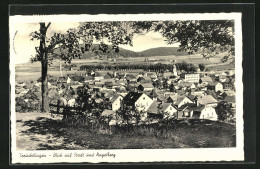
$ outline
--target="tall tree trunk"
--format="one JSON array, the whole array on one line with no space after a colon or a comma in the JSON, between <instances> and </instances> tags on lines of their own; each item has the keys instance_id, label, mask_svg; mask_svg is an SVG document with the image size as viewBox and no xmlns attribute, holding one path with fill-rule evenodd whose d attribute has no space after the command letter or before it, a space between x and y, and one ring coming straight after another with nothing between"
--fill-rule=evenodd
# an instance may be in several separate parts
<instances>
[{"instance_id":1,"label":"tall tree trunk","mask_svg":"<svg viewBox=\"0 0 260 169\"><path fill-rule=\"evenodd\" d=\"M49 112L49 107L48 90L48 73L47 75L48 69L48 59L45 38L46 40L46 34L49 24L46 28L45 23L40 23L40 32L42 36L40 39L40 47L39 49L41 54L42 78L42 83L41 87L42 91L42 99L41 112Z\"/></svg>"}]
</instances>

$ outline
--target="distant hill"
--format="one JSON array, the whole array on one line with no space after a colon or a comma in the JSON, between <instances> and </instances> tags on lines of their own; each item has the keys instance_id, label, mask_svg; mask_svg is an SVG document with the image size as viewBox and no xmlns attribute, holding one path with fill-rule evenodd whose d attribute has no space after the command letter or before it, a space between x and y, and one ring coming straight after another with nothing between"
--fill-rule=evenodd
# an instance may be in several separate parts
<instances>
[{"instance_id":1,"label":"distant hill","mask_svg":"<svg viewBox=\"0 0 260 169\"><path fill-rule=\"evenodd\" d=\"M108 49L107 54L103 54L105 55L109 55L113 57L115 56L130 57L137 57L139 56L138 53L137 53L133 51L121 48L119 48L119 52L117 54L114 49L113 50L111 45L108 45ZM99 48L99 45L97 44L93 44L89 50L87 51L83 51L85 52L81 54L81 59L83 59L95 57L95 55L93 51L94 50ZM54 52L58 54L60 53L59 49L55 50ZM80 48L85 46L81 45L80 44Z\"/></svg>"},{"instance_id":2,"label":"distant hill","mask_svg":"<svg viewBox=\"0 0 260 169\"><path fill-rule=\"evenodd\" d=\"M140 54L138 55L143 57L156 56L166 56L170 55L181 56L188 55L188 52L180 52L176 51L180 48L176 47L159 47L157 48L152 48L141 52L137 52Z\"/></svg>"},{"instance_id":3,"label":"distant hill","mask_svg":"<svg viewBox=\"0 0 260 169\"><path fill-rule=\"evenodd\" d=\"M108 52L110 56L115 57L113 56L129 57L141 57L160 56L167 56L171 55L180 56L188 55L188 52L178 52L178 47L161 47L148 49L144 51L138 52L136 52L129 50L121 48L119 48L119 52L117 54L115 51L110 44L109 46L108 44ZM83 55L82 53L81 55L81 59L83 59L95 57L93 50L99 48L99 45L97 44L93 44L89 51L84 51ZM58 49L54 52L59 53L60 53ZM80 45L80 47L83 47L83 45ZM108 54L104 54L107 55L108 55Z\"/></svg>"}]
</instances>

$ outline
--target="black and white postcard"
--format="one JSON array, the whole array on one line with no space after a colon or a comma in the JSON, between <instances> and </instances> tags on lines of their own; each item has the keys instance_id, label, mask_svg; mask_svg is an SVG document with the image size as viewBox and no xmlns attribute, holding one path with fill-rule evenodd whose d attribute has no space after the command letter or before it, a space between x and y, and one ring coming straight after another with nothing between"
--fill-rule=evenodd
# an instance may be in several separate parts
<instances>
[{"instance_id":1,"label":"black and white postcard","mask_svg":"<svg viewBox=\"0 0 260 169\"><path fill-rule=\"evenodd\" d=\"M11 125L11 164L26 163L96 163L107 162L111 163L130 162L167 162L244 161L242 60L242 42L241 13L208 13L164 14L121 14L113 15L109 14L89 15L17 15L9 17L10 45Z\"/></svg>"}]
</instances>

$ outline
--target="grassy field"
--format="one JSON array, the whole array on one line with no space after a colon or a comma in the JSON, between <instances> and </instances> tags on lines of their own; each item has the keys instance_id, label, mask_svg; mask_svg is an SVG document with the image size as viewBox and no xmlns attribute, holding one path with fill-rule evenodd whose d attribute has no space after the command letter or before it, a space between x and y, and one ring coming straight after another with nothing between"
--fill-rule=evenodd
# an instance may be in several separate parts
<instances>
[{"instance_id":1,"label":"grassy field","mask_svg":"<svg viewBox=\"0 0 260 169\"><path fill-rule=\"evenodd\" d=\"M62 71L63 76L66 76L67 74L80 73L78 70L81 65L106 64L111 64L109 65L118 64L144 64L161 63L170 64L171 59L172 60L177 60L175 61L180 62L184 61L188 63L192 63L196 65L203 63L205 64L207 69L208 68L214 71L221 71L225 70L234 69L234 64L226 63L220 63L220 61L222 57L220 56L215 57L211 58L208 60L204 59L201 55L197 54L196 55L188 56L154 56L148 57L149 61L150 62L144 62L145 57L123 58L118 58L117 62L105 60L91 59L86 59L82 60L76 59L72 61L72 64L76 64L78 66L72 71ZM22 81L28 81L28 82L37 80L41 75L41 66L39 62L35 63L31 63L17 64L15 68L16 70L15 77L17 82ZM60 76L59 67L60 62L57 60L53 62L53 64L49 67L48 72L48 74L53 76L58 77ZM62 61L62 65L64 66L64 64Z\"/></svg>"},{"instance_id":2,"label":"grassy field","mask_svg":"<svg viewBox=\"0 0 260 169\"><path fill-rule=\"evenodd\" d=\"M198 121L176 121L173 128L168 129L168 131L155 131L153 125L146 127L141 126L132 131L125 132L124 128L116 129L112 130L112 134L103 130L97 129L92 130L85 127L72 127L62 122L60 117L54 118L47 114L37 113L16 113L16 132L17 150L34 150L49 149L47 150L63 149L67 150L74 149L84 150L85 149L137 149L182 148L230 147L236 147L235 138L235 126L229 124L218 122L196 120Z\"/></svg>"}]
</instances>

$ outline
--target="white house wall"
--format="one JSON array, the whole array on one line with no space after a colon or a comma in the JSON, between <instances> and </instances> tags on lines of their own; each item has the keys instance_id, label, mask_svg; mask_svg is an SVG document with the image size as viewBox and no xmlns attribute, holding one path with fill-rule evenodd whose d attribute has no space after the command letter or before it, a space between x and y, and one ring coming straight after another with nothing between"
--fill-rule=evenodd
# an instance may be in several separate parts
<instances>
[{"instance_id":1,"label":"white house wall","mask_svg":"<svg viewBox=\"0 0 260 169\"><path fill-rule=\"evenodd\" d=\"M123 98L121 96L117 98L112 104L112 110L115 111L119 110L121 106L121 101Z\"/></svg>"},{"instance_id":2,"label":"white house wall","mask_svg":"<svg viewBox=\"0 0 260 169\"><path fill-rule=\"evenodd\" d=\"M173 116L176 112L177 114L177 110L172 106L169 106L165 111L165 112L169 113L170 116Z\"/></svg>"},{"instance_id":3,"label":"white house wall","mask_svg":"<svg viewBox=\"0 0 260 169\"><path fill-rule=\"evenodd\" d=\"M178 107L180 107L185 104L189 103L193 103L191 100L186 97L178 104Z\"/></svg>"},{"instance_id":4,"label":"white house wall","mask_svg":"<svg viewBox=\"0 0 260 169\"><path fill-rule=\"evenodd\" d=\"M200 119L205 119L212 120L216 121L217 119L217 115L215 109L212 107L205 107L202 111L200 117Z\"/></svg>"},{"instance_id":5,"label":"white house wall","mask_svg":"<svg viewBox=\"0 0 260 169\"><path fill-rule=\"evenodd\" d=\"M141 110L146 111L147 111L150 106L153 102L153 101L150 97L145 94L142 94L139 99L135 102L135 106L138 111L143 111Z\"/></svg>"}]
</instances>

